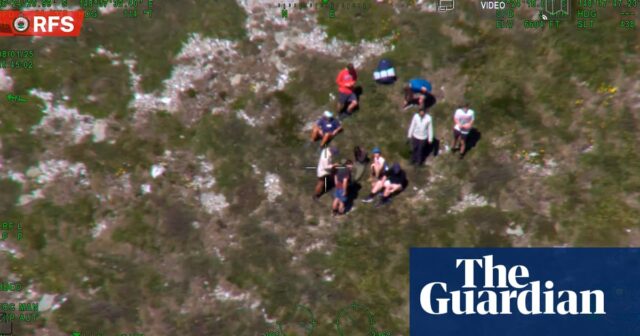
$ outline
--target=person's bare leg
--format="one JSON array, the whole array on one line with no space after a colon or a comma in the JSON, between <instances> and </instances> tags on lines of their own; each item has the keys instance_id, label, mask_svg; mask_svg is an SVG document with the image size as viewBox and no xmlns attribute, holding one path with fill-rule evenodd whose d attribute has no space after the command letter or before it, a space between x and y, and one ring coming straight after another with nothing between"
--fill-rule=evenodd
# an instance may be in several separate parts
<instances>
[{"instance_id":1,"label":"person's bare leg","mask_svg":"<svg viewBox=\"0 0 640 336\"><path fill-rule=\"evenodd\" d=\"M460 136L460 153L462 156L465 152L466 148L466 139L464 137Z\"/></svg>"},{"instance_id":2,"label":"person's bare leg","mask_svg":"<svg viewBox=\"0 0 640 336\"><path fill-rule=\"evenodd\" d=\"M325 191L325 182L323 177L322 179L318 179L318 180L315 187L315 195L316 197L320 197Z\"/></svg>"},{"instance_id":3,"label":"person's bare leg","mask_svg":"<svg viewBox=\"0 0 640 336\"><path fill-rule=\"evenodd\" d=\"M454 133L454 139L452 147L452 150L456 150L457 146L459 145L460 137L459 135L455 135Z\"/></svg>"},{"instance_id":4,"label":"person's bare leg","mask_svg":"<svg viewBox=\"0 0 640 336\"><path fill-rule=\"evenodd\" d=\"M358 103L355 99L353 102L352 100L347 109L347 111L350 115L354 110L357 107Z\"/></svg>"},{"instance_id":5,"label":"person's bare leg","mask_svg":"<svg viewBox=\"0 0 640 336\"><path fill-rule=\"evenodd\" d=\"M340 201L339 200L338 206L338 210L339 214L344 214L345 212L345 206L344 202Z\"/></svg>"},{"instance_id":6,"label":"person's bare leg","mask_svg":"<svg viewBox=\"0 0 640 336\"><path fill-rule=\"evenodd\" d=\"M373 193L373 189L377 187L376 186L379 182L377 177L374 177L373 174L371 180L370 178L371 184L371 189Z\"/></svg>"},{"instance_id":7,"label":"person's bare leg","mask_svg":"<svg viewBox=\"0 0 640 336\"><path fill-rule=\"evenodd\" d=\"M392 195L392 194L400 189L400 187L396 185L388 185L390 186L386 187L384 192L383 195L386 198Z\"/></svg>"},{"instance_id":8,"label":"person's bare leg","mask_svg":"<svg viewBox=\"0 0 640 336\"><path fill-rule=\"evenodd\" d=\"M381 181L377 181L374 185L371 192L372 194L376 194L382 190L384 186L384 183Z\"/></svg>"},{"instance_id":9,"label":"person's bare leg","mask_svg":"<svg viewBox=\"0 0 640 336\"><path fill-rule=\"evenodd\" d=\"M314 125L311 134L311 141L315 142L316 141L320 139L322 135L320 128L316 125Z\"/></svg>"},{"instance_id":10,"label":"person's bare leg","mask_svg":"<svg viewBox=\"0 0 640 336\"><path fill-rule=\"evenodd\" d=\"M323 147L331 140L332 136L332 134L328 133L322 137L321 147Z\"/></svg>"},{"instance_id":11,"label":"person's bare leg","mask_svg":"<svg viewBox=\"0 0 640 336\"><path fill-rule=\"evenodd\" d=\"M412 102L413 98L413 94L411 90L408 86L405 86L404 91L404 106L406 106Z\"/></svg>"}]
</instances>

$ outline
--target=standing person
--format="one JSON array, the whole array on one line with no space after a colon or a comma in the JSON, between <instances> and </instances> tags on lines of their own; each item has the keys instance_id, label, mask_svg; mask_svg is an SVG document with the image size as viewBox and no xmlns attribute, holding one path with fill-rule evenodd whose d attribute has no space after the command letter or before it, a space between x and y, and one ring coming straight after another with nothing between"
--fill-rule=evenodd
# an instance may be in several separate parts
<instances>
[{"instance_id":1,"label":"standing person","mask_svg":"<svg viewBox=\"0 0 640 336\"><path fill-rule=\"evenodd\" d=\"M335 189L334 196L334 200L332 206L332 215L341 215L345 213L345 205L348 201L348 189L350 182L351 176L350 167L348 162L344 162L340 167L337 167L337 171L334 177Z\"/></svg>"},{"instance_id":2,"label":"standing person","mask_svg":"<svg viewBox=\"0 0 640 336\"><path fill-rule=\"evenodd\" d=\"M381 177L385 163L385 161L384 157L382 157L380 147L376 147L372 150L373 158L371 166L371 175L374 180L378 180Z\"/></svg>"},{"instance_id":3,"label":"standing person","mask_svg":"<svg viewBox=\"0 0 640 336\"><path fill-rule=\"evenodd\" d=\"M340 113L346 109L347 114L351 114L358 105L358 98L354 91L357 80L357 73L355 69L353 64L349 63L346 68L342 69L339 73L336 79L336 83L338 86L339 96L338 109L338 113Z\"/></svg>"},{"instance_id":4,"label":"standing person","mask_svg":"<svg viewBox=\"0 0 640 336\"><path fill-rule=\"evenodd\" d=\"M469 133L473 126L475 118L475 112L469 108L469 104L465 103L459 108L455 111L453 119L454 119L454 128L453 132L454 140L452 151L460 150L460 159L466 154L466 141Z\"/></svg>"},{"instance_id":5,"label":"standing person","mask_svg":"<svg viewBox=\"0 0 640 336\"><path fill-rule=\"evenodd\" d=\"M342 131L342 127L339 121L333 117L333 113L329 111L325 111L322 116L313 127L311 135L311 140L315 142L316 141L321 140L320 146L321 148L325 147L327 143L333 139L338 133Z\"/></svg>"},{"instance_id":6,"label":"standing person","mask_svg":"<svg viewBox=\"0 0 640 336\"><path fill-rule=\"evenodd\" d=\"M412 148L412 154L411 163L417 166L421 166L426 158L427 146L431 146L433 139L433 125L431 116L423 109L420 109L419 112L414 115L410 124L407 136Z\"/></svg>"},{"instance_id":7,"label":"standing person","mask_svg":"<svg viewBox=\"0 0 640 336\"><path fill-rule=\"evenodd\" d=\"M424 79L420 78L414 78L409 81L405 86L404 91L405 96L403 109L406 109L413 105L417 103L420 108L428 108L434 105L436 101L435 97L431 94L432 86L430 82Z\"/></svg>"},{"instance_id":8,"label":"standing person","mask_svg":"<svg viewBox=\"0 0 640 336\"><path fill-rule=\"evenodd\" d=\"M338 155L338 150L335 146L330 148L324 148L321 152L319 161L317 167L317 182L315 188L315 192L313 196L313 200L317 201L319 197L327 191L327 187L330 182L330 180L334 166L332 162L332 158Z\"/></svg>"}]
</instances>

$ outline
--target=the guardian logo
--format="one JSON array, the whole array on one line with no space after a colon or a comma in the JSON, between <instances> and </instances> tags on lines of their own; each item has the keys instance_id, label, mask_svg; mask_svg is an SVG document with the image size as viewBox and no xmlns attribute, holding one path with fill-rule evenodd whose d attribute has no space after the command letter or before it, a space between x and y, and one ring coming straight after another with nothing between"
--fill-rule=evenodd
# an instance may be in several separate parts
<instances>
[{"instance_id":1,"label":"the guardian logo","mask_svg":"<svg viewBox=\"0 0 640 336\"><path fill-rule=\"evenodd\" d=\"M411 248L409 280L410 336L436 335L441 336L565 336L569 335L596 336L640 335L640 248Z\"/></svg>"},{"instance_id":2,"label":"the guardian logo","mask_svg":"<svg viewBox=\"0 0 640 336\"><path fill-rule=\"evenodd\" d=\"M431 282L423 286L420 292L420 306L425 313L432 315L452 314L457 315L508 315L512 314L533 315L545 314L550 315L578 315L605 314L605 293L599 289L577 291L566 289L556 289L553 281L530 281L530 271L525 265L516 265L509 268L503 265L495 264L493 255L486 255L481 258L475 259L456 259L455 264L456 271L464 273L464 283L459 290L452 288L445 282Z\"/></svg>"}]
</instances>

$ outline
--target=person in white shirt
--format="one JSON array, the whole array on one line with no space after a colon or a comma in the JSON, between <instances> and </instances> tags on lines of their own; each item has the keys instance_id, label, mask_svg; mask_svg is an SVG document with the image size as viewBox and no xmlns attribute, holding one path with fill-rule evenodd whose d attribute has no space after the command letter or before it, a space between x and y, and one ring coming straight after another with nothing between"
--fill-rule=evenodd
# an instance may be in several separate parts
<instances>
[{"instance_id":1,"label":"person in white shirt","mask_svg":"<svg viewBox=\"0 0 640 336\"><path fill-rule=\"evenodd\" d=\"M466 152L466 142L468 135L472 128L475 118L475 112L469 108L469 105L465 103L459 108L455 111L453 119L454 119L454 128L453 132L454 140L452 151L460 150L460 157L462 158Z\"/></svg>"},{"instance_id":2,"label":"person in white shirt","mask_svg":"<svg viewBox=\"0 0 640 336\"><path fill-rule=\"evenodd\" d=\"M317 182L315 188L315 192L313 198L314 200L318 200L321 195L326 192L327 184L330 183L330 177L332 176L334 165L332 162L332 158L338 155L338 151L336 147L331 147L322 149L317 167Z\"/></svg>"},{"instance_id":3,"label":"person in white shirt","mask_svg":"<svg viewBox=\"0 0 640 336\"><path fill-rule=\"evenodd\" d=\"M422 165L425 159L426 159L427 147L431 145L433 140L433 125L431 116L422 108L419 112L414 115L409 128L407 136L411 144L412 150L412 154L411 163L417 166Z\"/></svg>"}]
</instances>

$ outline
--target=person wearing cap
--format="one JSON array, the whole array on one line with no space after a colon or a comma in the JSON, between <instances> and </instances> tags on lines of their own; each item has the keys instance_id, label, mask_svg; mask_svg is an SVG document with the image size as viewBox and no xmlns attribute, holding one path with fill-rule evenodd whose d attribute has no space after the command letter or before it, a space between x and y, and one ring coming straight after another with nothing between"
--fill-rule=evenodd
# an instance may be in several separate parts
<instances>
[{"instance_id":1,"label":"person wearing cap","mask_svg":"<svg viewBox=\"0 0 640 336\"><path fill-rule=\"evenodd\" d=\"M412 78L405 86L404 91L405 95L403 109L406 109L413 105L418 104L420 108L426 109L434 105L436 101L435 97L431 94L432 86L430 82L424 79L420 78Z\"/></svg>"},{"instance_id":2,"label":"person wearing cap","mask_svg":"<svg viewBox=\"0 0 640 336\"><path fill-rule=\"evenodd\" d=\"M321 140L320 146L325 147L327 143L341 131L342 131L342 127L339 121L333 117L333 113L329 111L325 111L322 116L313 127L311 136L311 140L315 142L316 141Z\"/></svg>"},{"instance_id":3,"label":"person wearing cap","mask_svg":"<svg viewBox=\"0 0 640 336\"><path fill-rule=\"evenodd\" d=\"M469 109L469 105L465 102L462 106L455 111L453 119L454 119L454 125L453 134L454 140L452 148L452 153L460 149L460 159L464 156L466 152L466 148L465 147L467 138L469 133L472 128L475 118L475 112L471 109Z\"/></svg>"},{"instance_id":4,"label":"person wearing cap","mask_svg":"<svg viewBox=\"0 0 640 336\"><path fill-rule=\"evenodd\" d=\"M386 204L390 201L390 197L395 193L402 190L404 186L407 181L405 172L401 168L400 163L394 163L391 168L387 171L386 178L384 184L384 190L379 204L377 205L380 206Z\"/></svg>"},{"instance_id":5,"label":"person wearing cap","mask_svg":"<svg viewBox=\"0 0 640 336\"><path fill-rule=\"evenodd\" d=\"M410 142L412 150L411 164L418 166L422 165L426 158L427 146L431 145L433 140L433 125L431 116L423 109L420 109L419 112L414 115L410 124L407 137Z\"/></svg>"},{"instance_id":6,"label":"person wearing cap","mask_svg":"<svg viewBox=\"0 0 640 336\"><path fill-rule=\"evenodd\" d=\"M319 161L317 167L317 182L315 188L315 192L313 198L314 200L318 200L321 195L327 191L327 187L330 182L330 178L332 174L335 165L332 163L332 159L339 154L338 149L334 146L335 147L325 148L321 151Z\"/></svg>"},{"instance_id":7,"label":"person wearing cap","mask_svg":"<svg viewBox=\"0 0 640 336\"><path fill-rule=\"evenodd\" d=\"M334 194L334 200L332 206L332 215L341 215L345 213L345 208L348 201L348 188L350 184L351 178L351 171L352 163L345 159L341 161L339 166L336 169L336 173L334 176L335 189Z\"/></svg>"},{"instance_id":8,"label":"person wearing cap","mask_svg":"<svg viewBox=\"0 0 640 336\"><path fill-rule=\"evenodd\" d=\"M371 175L374 180L375 181L379 180L382 174L385 163L385 161L384 157L382 157L380 148L379 147L375 147L372 151L373 158L371 166Z\"/></svg>"},{"instance_id":9,"label":"person wearing cap","mask_svg":"<svg viewBox=\"0 0 640 336\"><path fill-rule=\"evenodd\" d=\"M358 105L358 100L357 96L354 91L357 80L357 73L355 69L353 64L349 63L346 68L341 70L336 78L336 83L338 86L339 95L338 104L338 111L341 112L345 110L350 115Z\"/></svg>"}]
</instances>

